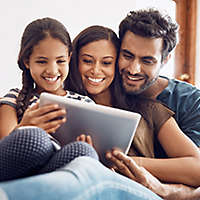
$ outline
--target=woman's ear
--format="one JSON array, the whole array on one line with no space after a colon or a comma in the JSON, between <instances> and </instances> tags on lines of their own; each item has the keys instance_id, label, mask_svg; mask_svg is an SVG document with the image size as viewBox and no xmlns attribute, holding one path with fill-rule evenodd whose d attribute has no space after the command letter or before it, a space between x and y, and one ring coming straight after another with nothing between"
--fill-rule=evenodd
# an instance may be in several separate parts
<instances>
[{"instance_id":1,"label":"woman's ear","mask_svg":"<svg viewBox=\"0 0 200 200\"><path fill-rule=\"evenodd\" d=\"M26 68L29 69L30 69L29 63L29 59L28 61L27 59L23 61Z\"/></svg>"}]
</instances>

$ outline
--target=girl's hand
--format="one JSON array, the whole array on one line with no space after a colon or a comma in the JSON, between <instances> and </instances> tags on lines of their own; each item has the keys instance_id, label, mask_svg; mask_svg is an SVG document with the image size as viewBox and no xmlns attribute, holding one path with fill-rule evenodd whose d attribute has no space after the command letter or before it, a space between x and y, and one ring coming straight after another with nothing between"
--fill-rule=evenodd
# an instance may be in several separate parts
<instances>
[{"instance_id":1,"label":"girl's hand","mask_svg":"<svg viewBox=\"0 0 200 200\"><path fill-rule=\"evenodd\" d=\"M89 144L94 147L93 144L93 143L92 139L90 135L81 134L81 135L76 138L76 141L80 141L85 142Z\"/></svg>"},{"instance_id":2,"label":"girl's hand","mask_svg":"<svg viewBox=\"0 0 200 200\"><path fill-rule=\"evenodd\" d=\"M43 129L47 132L50 133L54 133L60 126L62 124L65 122L66 122L66 113L65 109L59 108L59 106L55 104L46 105L41 107L39 107L39 102L38 102L33 106L29 107L24 113L23 117L20 123L17 127L26 126L35 126L39 127Z\"/></svg>"},{"instance_id":3,"label":"girl's hand","mask_svg":"<svg viewBox=\"0 0 200 200\"><path fill-rule=\"evenodd\" d=\"M108 159L113 163L115 167L113 168L117 171L131 179L143 185L151 190L156 193L159 194L163 191L163 184L155 177L144 168L143 167L139 167L133 159L123 153L118 150L114 150L110 152L107 152L106 157Z\"/></svg>"}]
</instances>

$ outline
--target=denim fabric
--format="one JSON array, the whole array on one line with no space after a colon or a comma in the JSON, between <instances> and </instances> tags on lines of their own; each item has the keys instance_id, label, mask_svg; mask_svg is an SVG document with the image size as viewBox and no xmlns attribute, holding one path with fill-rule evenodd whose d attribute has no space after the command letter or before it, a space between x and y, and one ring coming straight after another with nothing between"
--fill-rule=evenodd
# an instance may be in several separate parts
<instances>
[{"instance_id":1,"label":"denim fabric","mask_svg":"<svg viewBox=\"0 0 200 200\"><path fill-rule=\"evenodd\" d=\"M0 182L0 200L35 200L37 199L42 200L67 200L65 199L74 200L126 200L130 199L137 200L160 200L161 198L143 186L127 178L112 171L104 166L98 161L92 158L83 156L75 159L68 164L64 167L59 169L56 171L44 174L6 182Z\"/></svg>"}]
</instances>

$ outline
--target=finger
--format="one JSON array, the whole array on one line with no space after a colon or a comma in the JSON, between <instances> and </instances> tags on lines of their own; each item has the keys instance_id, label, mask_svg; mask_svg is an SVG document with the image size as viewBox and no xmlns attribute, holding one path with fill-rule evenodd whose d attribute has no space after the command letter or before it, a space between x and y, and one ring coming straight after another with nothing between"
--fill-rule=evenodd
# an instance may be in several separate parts
<instances>
[{"instance_id":1,"label":"finger","mask_svg":"<svg viewBox=\"0 0 200 200\"><path fill-rule=\"evenodd\" d=\"M38 108L34 110L35 115L37 116L41 116L47 113L50 113L56 110L60 110L62 109L58 106L60 105L54 104L47 104L49 105L45 105L41 107L38 107ZM30 108L32 111L35 105L31 108Z\"/></svg>"},{"instance_id":2,"label":"finger","mask_svg":"<svg viewBox=\"0 0 200 200\"><path fill-rule=\"evenodd\" d=\"M118 159L124 163L130 171L130 172L134 174L135 177L140 176L141 176L141 175L143 172L141 167L137 165L137 164L133 159L128 156L127 156L123 153L119 151L115 150L114 152L113 150L113 153L117 159Z\"/></svg>"},{"instance_id":3,"label":"finger","mask_svg":"<svg viewBox=\"0 0 200 200\"><path fill-rule=\"evenodd\" d=\"M50 130L54 130L54 132L64 123L66 122L66 118L64 118L60 119L54 120L39 124L38 126L46 131Z\"/></svg>"},{"instance_id":4,"label":"finger","mask_svg":"<svg viewBox=\"0 0 200 200\"><path fill-rule=\"evenodd\" d=\"M92 136L88 135L86 137L86 142L92 146L93 146L93 142L91 137Z\"/></svg>"},{"instance_id":5,"label":"finger","mask_svg":"<svg viewBox=\"0 0 200 200\"><path fill-rule=\"evenodd\" d=\"M76 141L81 141L81 139L79 135L76 139Z\"/></svg>"},{"instance_id":6,"label":"finger","mask_svg":"<svg viewBox=\"0 0 200 200\"><path fill-rule=\"evenodd\" d=\"M53 128L46 129L45 131L50 134L54 134L56 131L60 126L61 125L56 125L58 126L54 126Z\"/></svg>"},{"instance_id":7,"label":"finger","mask_svg":"<svg viewBox=\"0 0 200 200\"><path fill-rule=\"evenodd\" d=\"M65 109L60 109L60 108L58 109L47 113L43 113L40 117L39 115L35 120L36 120L36 123L42 123L40 122L45 123L43 122L57 121L58 119L58 123L60 119L62 123L62 119L64 119L64 117L66 122L66 117L63 116L66 116L66 112Z\"/></svg>"},{"instance_id":8,"label":"finger","mask_svg":"<svg viewBox=\"0 0 200 200\"><path fill-rule=\"evenodd\" d=\"M39 108L39 102L34 102L36 103L32 103L28 108L31 110L34 110L38 108Z\"/></svg>"},{"instance_id":9,"label":"finger","mask_svg":"<svg viewBox=\"0 0 200 200\"><path fill-rule=\"evenodd\" d=\"M80 140L83 142L86 142L86 135L85 134L81 134L80 136Z\"/></svg>"},{"instance_id":10,"label":"finger","mask_svg":"<svg viewBox=\"0 0 200 200\"><path fill-rule=\"evenodd\" d=\"M120 160L115 157L111 152L107 152L106 154L106 158L110 160L115 166L117 168L117 172L118 171L128 177L133 180L135 180L134 174L132 174L126 165Z\"/></svg>"}]
</instances>

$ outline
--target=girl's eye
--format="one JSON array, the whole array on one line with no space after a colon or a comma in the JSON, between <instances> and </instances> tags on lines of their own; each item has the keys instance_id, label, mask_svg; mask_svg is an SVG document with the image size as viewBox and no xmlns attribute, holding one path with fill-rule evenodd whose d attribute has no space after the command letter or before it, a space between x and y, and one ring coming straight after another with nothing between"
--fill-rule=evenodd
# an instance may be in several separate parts
<instances>
[{"instance_id":1,"label":"girl's eye","mask_svg":"<svg viewBox=\"0 0 200 200\"><path fill-rule=\"evenodd\" d=\"M84 59L83 58L83 62L87 64L91 64L92 62L92 60Z\"/></svg>"}]
</instances>

